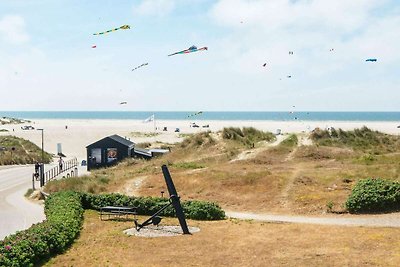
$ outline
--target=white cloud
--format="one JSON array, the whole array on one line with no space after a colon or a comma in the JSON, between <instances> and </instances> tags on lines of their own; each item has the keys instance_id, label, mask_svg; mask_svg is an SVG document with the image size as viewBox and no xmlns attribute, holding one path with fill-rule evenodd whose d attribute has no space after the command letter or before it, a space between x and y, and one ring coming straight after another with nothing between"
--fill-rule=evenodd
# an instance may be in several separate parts
<instances>
[{"instance_id":1,"label":"white cloud","mask_svg":"<svg viewBox=\"0 0 400 267\"><path fill-rule=\"evenodd\" d=\"M173 0L143 0L141 3L133 8L135 14L151 16L163 16L168 14L173 11L176 5L175 1Z\"/></svg>"},{"instance_id":2,"label":"white cloud","mask_svg":"<svg viewBox=\"0 0 400 267\"><path fill-rule=\"evenodd\" d=\"M359 28L368 20L368 12L385 4L386 0L337 0L333 1L317 0L301 0L297 1L277 0L220 0L215 4L211 10L211 16L218 22L223 25L230 26L242 26L240 22L243 21L243 25L253 27L260 27L269 31L273 30L286 28L289 31L291 27L302 28L307 28L308 31L323 30L329 29L334 30L339 30L343 32L350 32Z\"/></svg>"},{"instance_id":3,"label":"white cloud","mask_svg":"<svg viewBox=\"0 0 400 267\"><path fill-rule=\"evenodd\" d=\"M0 21L0 37L6 41L15 44L21 44L26 42L29 40L29 36L26 31L25 26L25 22L24 18L18 15L5 15Z\"/></svg>"}]
</instances>

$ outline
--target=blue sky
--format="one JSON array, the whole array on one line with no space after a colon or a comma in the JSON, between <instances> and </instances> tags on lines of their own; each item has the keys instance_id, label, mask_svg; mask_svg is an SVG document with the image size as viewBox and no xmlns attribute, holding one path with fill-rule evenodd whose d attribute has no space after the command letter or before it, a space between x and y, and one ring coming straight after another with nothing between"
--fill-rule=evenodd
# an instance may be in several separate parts
<instances>
[{"instance_id":1,"label":"blue sky","mask_svg":"<svg viewBox=\"0 0 400 267\"><path fill-rule=\"evenodd\" d=\"M298 110L313 111L400 111L400 52L400 3L395 0L338 0L334 1L314 0L191 0L99 1L80 0L1 0L0 8L0 110L128 110L137 111L168 110L261 111L290 110L294 104ZM192 45L208 46L209 51L166 57L170 53L187 48ZM117 27L125 24L132 25L130 30L114 32L104 36L93 36L92 33ZM149 65L134 72L130 70L146 61ZM379 59L376 63L368 63L364 60L371 57ZM118 105L122 101L127 101L128 105Z\"/></svg>"}]
</instances>

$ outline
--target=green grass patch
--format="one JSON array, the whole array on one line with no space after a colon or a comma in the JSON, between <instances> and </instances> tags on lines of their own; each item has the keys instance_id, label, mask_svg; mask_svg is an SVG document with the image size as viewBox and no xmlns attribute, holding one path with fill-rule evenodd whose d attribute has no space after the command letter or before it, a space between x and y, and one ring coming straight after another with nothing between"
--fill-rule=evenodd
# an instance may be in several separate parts
<instances>
[{"instance_id":1,"label":"green grass patch","mask_svg":"<svg viewBox=\"0 0 400 267\"><path fill-rule=\"evenodd\" d=\"M279 146L290 147L290 148L295 147L298 145L298 138L296 134L292 134L290 135L279 144Z\"/></svg>"},{"instance_id":2,"label":"green grass patch","mask_svg":"<svg viewBox=\"0 0 400 267\"><path fill-rule=\"evenodd\" d=\"M34 190L31 188L30 187L24 195L26 197L30 197Z\"/></svg>"},{"instance_id":3,"label":"green grass patch","mask_svg":"<svg viewBox=\"0 0 400 267\"><path fill-rule=\"evenodd\" d=\"M199 163L193 162L178 162L176 163L170 163L169 166L182 169L198 169L205 168L205 165Z\"/></svg>"},{"instance_id":4,"label":"green grass patch","mask_svg":"<svg viewBox=\"0 0 400 267\"><path fill-rule=\"evenodd\" d=\"M234 127L230 127L228 128L224 128L222 131L222 135L223 139L228 140L230 140L245 146L250 147L254 146L256 142L265 141L270 142L276 140L276 139L275 135L270 132L264 132L256 129L252 127L246 127L240 128Z\"/></svg>"}]
</instances>

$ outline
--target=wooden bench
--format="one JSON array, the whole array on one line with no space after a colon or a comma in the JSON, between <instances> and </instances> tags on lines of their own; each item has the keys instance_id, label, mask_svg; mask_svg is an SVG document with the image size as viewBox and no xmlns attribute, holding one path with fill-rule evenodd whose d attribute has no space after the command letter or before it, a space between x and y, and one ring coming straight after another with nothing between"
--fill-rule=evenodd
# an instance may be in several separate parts
<instances>
[{"instance_id":1,"label":"wooden bench","mask_svg":"<svg viewBox=\"0 0 400 267\"><path fill-rule=\"evenodd\" d=\"M112 218L116 218L121 219L119 218L125 217L125 219L128 219L129 214L134 216L134 219L136 219L137 212L137 208L136 207L116 206L106 206L100 208L100 219L103 220L103 216L107 216L108 219Z\"/></svg>"}]
</instances>

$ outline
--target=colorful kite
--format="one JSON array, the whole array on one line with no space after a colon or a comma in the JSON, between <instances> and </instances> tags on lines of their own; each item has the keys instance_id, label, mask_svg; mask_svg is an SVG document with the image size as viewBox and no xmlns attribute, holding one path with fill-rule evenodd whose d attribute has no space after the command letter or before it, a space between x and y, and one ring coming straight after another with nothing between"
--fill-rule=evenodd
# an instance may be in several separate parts
<instances>
[{"instance_id":1,"label":"colorful kite","mask_svg":"<svg viewBox=\"0 0 400 267\"><path fill-rule=\"evenodd\" d=\"M179 54L184 54L196 52L204 50L208 50L208 47L197 48L197 47L193 45L194 46L189 47L188 49L173 53L167 56L171 56Z\"/></svg>"},{"instance_id":2,"label":"colorful kite","mask_svg":"<svg viewBox=\"0 0 400 267\"><path fill-rule=\"evenodd\" d=\"M377 62L377 59L375 58L370 58L365 60L367 62Z\"/></svg>"},{"instance_id":3,"label":"colorful kite","mask_svg":"<svg viewBox=\"0 0 400 267\"><path fill-rule=\"evenodd\" d=\"M124 25L117 28L114 28L114 29L103 32L95 33L92 35L101 35L116 31L121 29L125 30L130 29L130 26L128 25Z\"/></svg>"},{"instance_id":4,"label":"colorful kite","mask_svg":"<svg viewBox=\"0 0 400 267\"><path fill-rule=\"evenodd\" d=\"M201 111L194 113L187 116L187 118L189 118L195 116L201 115L203 112Z\"/></svg>"},{"instance_id":5,"label":"colorful kite","mask_svg":"<svg viewBox=\"0 0 400 267\"><path fill-rule=\"evenodd\" d=\"M133 69L131 70L133 71L137 69L148 65L148 63L143 63L145 64L141 64L141 65L136 67Z\"/></svg>"}]
</instances>

